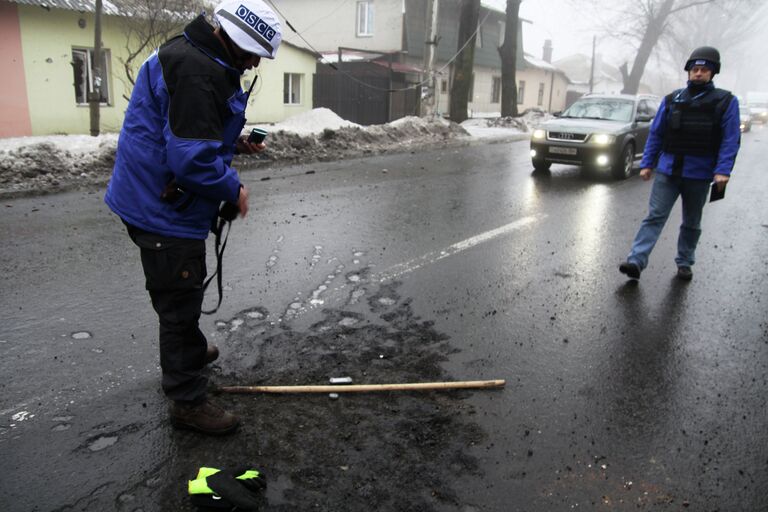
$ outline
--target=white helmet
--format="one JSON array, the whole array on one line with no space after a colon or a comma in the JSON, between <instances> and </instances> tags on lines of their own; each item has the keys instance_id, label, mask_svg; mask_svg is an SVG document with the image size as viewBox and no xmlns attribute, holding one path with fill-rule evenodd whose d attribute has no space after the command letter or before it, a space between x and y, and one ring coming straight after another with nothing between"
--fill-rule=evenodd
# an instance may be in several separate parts
<instances>
[{"instance_id":1,"label":"white helmet","mask_svg":"<svg viewBox=\"0 0 768 512\"><path fill-rule=\"evenodd\" d=\"M231 0L220 3L215 10L215 17L222 28L237 46L243 50L265 58L274 59L278 48L282 40L281 25L275 13L262 0Z\"/></svg>"}]
</instances>

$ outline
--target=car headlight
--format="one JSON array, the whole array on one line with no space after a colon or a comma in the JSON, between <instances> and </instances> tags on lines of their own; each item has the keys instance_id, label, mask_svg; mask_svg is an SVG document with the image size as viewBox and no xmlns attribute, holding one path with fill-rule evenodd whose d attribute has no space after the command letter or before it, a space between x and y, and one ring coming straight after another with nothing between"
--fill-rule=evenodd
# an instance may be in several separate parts
<instances>
[{"instance_id":1,"label":"car headlight","mask_svg":"<svg viewBox=\"0 0 768 512\"><path fill-rule=\"evenodd\" d=\"M602 145L606 145L610 144L615 140L615 136L607 134L593 134L591 139L595 144Z\"/></svg>"},{"instance_id":2,"label":"car headlight","mask_svg":"<svg viewBox=\"0 0 768 512\"><path fill-rule=\"evenodd\" d=\"M537 140L541 140L545 138L546 136L546 131L543 129L535 129L532 134L532 138Z\"/></svg>"}]
</instances>

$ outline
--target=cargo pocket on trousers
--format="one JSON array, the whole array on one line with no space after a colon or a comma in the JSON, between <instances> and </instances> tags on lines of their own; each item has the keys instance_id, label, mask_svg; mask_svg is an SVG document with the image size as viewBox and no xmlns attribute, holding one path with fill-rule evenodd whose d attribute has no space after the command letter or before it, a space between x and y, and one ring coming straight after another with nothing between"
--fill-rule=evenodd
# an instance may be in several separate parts
<instances>
[{"instance_id":1,"label":"cargo pocket on trousers","mask_svg":"<svg viewBox=\"0 0 768 512\"><path fill-rule=\"evenodd\" d=\"M135 241L141 250L141 258L145 276L147 290L170 290L197 289L201 288L206 275L205 252L205 242L201 240L169 239L145 233L135 237Z\"/></svg>"}]
</instances>

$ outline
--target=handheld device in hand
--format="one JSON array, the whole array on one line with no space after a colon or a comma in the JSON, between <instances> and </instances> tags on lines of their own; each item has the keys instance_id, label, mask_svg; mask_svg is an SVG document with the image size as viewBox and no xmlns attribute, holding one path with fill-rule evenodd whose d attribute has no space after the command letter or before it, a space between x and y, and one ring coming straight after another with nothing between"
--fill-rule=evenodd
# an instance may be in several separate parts
<instances>
[{"instance_id":1,"label":"handheld device in hand","mask_svg":"<svg viewBox=\"0 0 768 512\"><path fill-rule=\"evenodd\" d=\"M263 142L267 134L265 130L257 128L253 128L247 140L251 143L259 144Z\"/></svg>"},{"instance_id":2,"label":"handheld device in hand","mask_svg":"<svg viewBox=\"0 0 768 512\"><path fill-rule=\"evenodd\" d=\"M710 195L709 202L716 201L725 198L725 184L721 190L716 182L712 182Z\"/></svg>"}]
</instances>

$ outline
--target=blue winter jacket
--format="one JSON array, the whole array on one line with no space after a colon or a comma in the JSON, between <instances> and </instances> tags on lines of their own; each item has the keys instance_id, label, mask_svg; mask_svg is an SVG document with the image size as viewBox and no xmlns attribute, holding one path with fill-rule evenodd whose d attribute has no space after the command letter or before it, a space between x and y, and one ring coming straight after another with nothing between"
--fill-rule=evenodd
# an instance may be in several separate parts
<instances>
[{"instance_id":1,"label":"blue winter jacket","mask_svg":"<svg viewBox=\"0 0 768 512\"><path fill-rule=\"evenodd\" d=\"M714 174L730 175L735 163L735 159L740 146L740 126L738 101L734 96L721 119L722 142L717 156L698 156L686 155L683 160L682 173L683 178L701 179L712 181ZM667 175L673 175L675 155L663 151L663 138L667 121L668 108L666 104L668 98L664 98L650 128L650 132L640 165L641 168L656 168L657 171ZM685 94L687 90L681 90Z\"/></svg>"},{"instance_id":2,"label":"blue winter jacket","mask_svg":"<svg viewBox=\"0 0 768 512\"><path fill-rule=\"evenodd\" d=\"M139 71L120 134L113 173L104 200L110 208L127 223L146 231L172 237L199 239L206 238L222 201L237 202L240 188L239 177L231 165L237 139L245 123L244 114L247 96L240 87L240 71L232 66L223 46L213 33L213 28L201 15L184 29L184 34L168 41L146 60ZM164 191L173 180L179 196L171 202L160 198Z\"/></svg>"}]
</instances>

